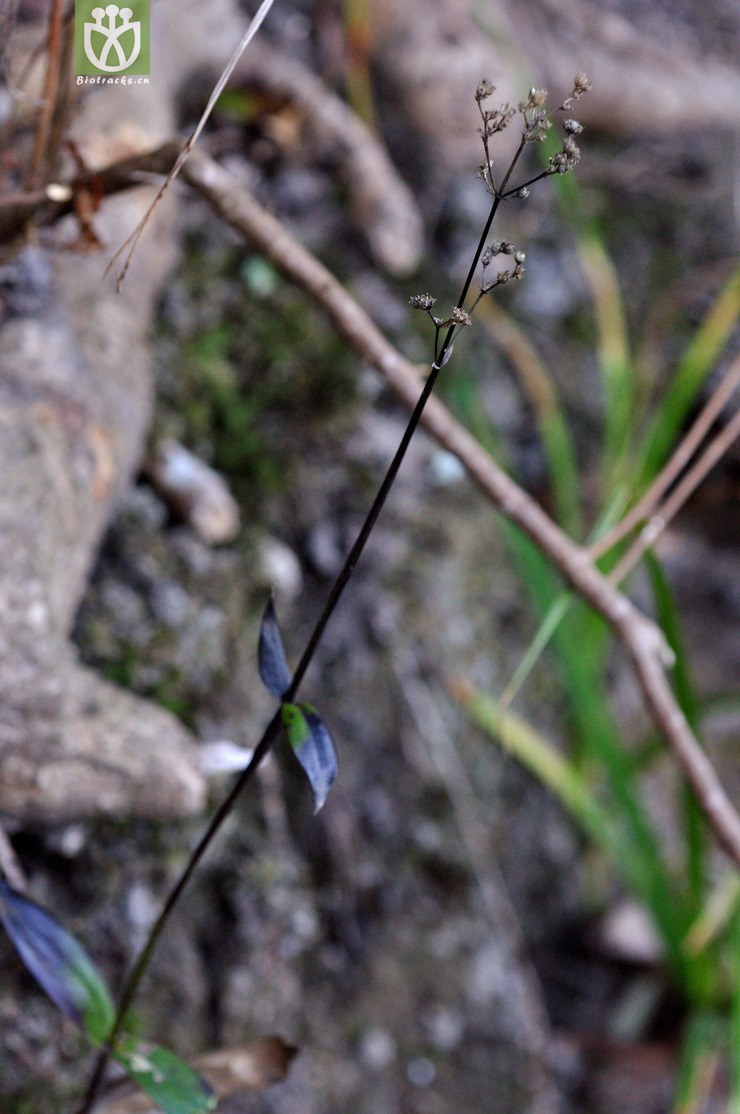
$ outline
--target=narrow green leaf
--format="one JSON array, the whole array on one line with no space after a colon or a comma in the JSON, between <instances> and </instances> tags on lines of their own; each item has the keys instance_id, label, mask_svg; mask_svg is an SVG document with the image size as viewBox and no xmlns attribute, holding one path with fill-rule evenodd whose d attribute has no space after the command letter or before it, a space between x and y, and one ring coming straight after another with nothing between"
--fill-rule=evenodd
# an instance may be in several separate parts
<instances>
[{"instance_id":1,"label":"narrow green leaf","mask_svg":"<svg viewBox=\"0 0 740 1114\"><path fill-rule=\"evenodd\" d=\"M6 882L0 880L0 919L24 964L49 997L65 1015L84 1029L93 1044L99 1045L104 1042L113 1024L114 1008L107 986L82 946L48 911L10 887Z\"/></svg>"},{"instance_id":2,"label":"narrow green leaf","mask_svg":"<svg viewBox=\"0 0 740 1114\"><path fill-rule=\"evenodd\" d=\"M190 1066L167 1049L131 1043L116 1051L115 1058L137 1084L165 1114L206 1114L215 1109L217 1100L212 1090Z\"/></svg>"},{"instance_id":3,"label":"narrow green leaf","mask_svg":"<svg viewBox=\"0 0 740 1114\"><path fill-rule=\"evenodd\" d=\"M603 488L607 496L613 491L615 480L620 481L623 477L623 465L628 456L635 422L634 403L636 390L635 375L629 350L623 302L615 270L596 224L592 223L591 227L579 235L578 244L581 261L591 291L597 327L597 350L604 391L604 414L605 434L604 441Z\"/></svg>"},{"instance_id":4,"label":"narrow green leaf","mask_svg":"<svg viewBox=\"0 0 740 1114\"><path fill-rule=\"evenodd\" d=\"M731 925L729 937L730 943L729 951L731 966L731 975L733 990L731 1008L730 1041L730 1093L729 1114L740 1114L740 909L737 909Z\"/></svg>"},{"instance_id":5,"label":"narrow green leaf","mask_svg":"<svg viewBox=\"0 0 740 1114\"><path fill-rule=\"evenodd\" d=\"M701 1011L689 1016L685 1029L680 1053L673 1110L675 1114L700 1114L707 1109L707 1084L711 1083L720 1054L726 1049L727 1032L725 1019Z\"/></svg>"},{"instance_id":6,"label":"narrow green leaf","mask_svg":"<svg viewBox=\"0 0 740 1114\"><path fill-rule=\"evenodd\" d=\"M465 684L454 686L455 696L479 727L494 738L541 782L556 795L562 804L594 841L611 858L616 852L628 874L632 868L629 856L619 854L620 845L624 851L622 835L616 822L592 792L579 770L533 727L522 718L510 712L501 712L498 704Z\"/></svg>"},{"instance_id":7,"label":"narrow green leaf","mask_svg":"<svg viewBox=\"0 0 740 1114\"><path fill-rule=\"evenodd\" d=\"M581 539L583 529L580 505L579 477L574 446L556 386L545 364L514 317L494 301L487 299L481 303L479 310L492 342L505 354L517 375L531 404L546 458L552 486L557 522L575 540ZM466 421L470 422L471 409L480 415L485 415L485 408L481 403L479 390L468 390L473 397L466 402ZM470 376L465 376L466 383L470 384Z\"/></svg>"},{"instance_id":8,"label":"narrow green leaf","mask_svg":"<svg viewBox=\"0 0 740 1114\"><path fill-rule=\"evenodd\" d=\"M733 872L721 878L707 898L698 917L687 934L684 945L688 954L696 953L707 947L728 929L736 915L740 917L740 876Z\"/></svg>"},{"instance_id":9,"label":"narrow green leaf","mask_svg":"<svg viewBox=\"0 0 740 1114\"><path fill-rule=\"evenodd\" d=\"M723 349L726 345L740 316L740 270L729 279L696 332L674 374L644 441L642 456L637 473L639 491L653 479L667 459L677 440L683 423Z\"/></svg>"},{"instance_id":10,"label":"narrow green leaf","mask_svg":"<svg viewBox=\"0 0 740 1114\"><path fill-rule=\"evenodd\" d=\"M302 703L298 705L283 704L281 708L281 717L288 740L307 776L312 788L316 813L320 810L337 775L338 765L335 748L328 729L314 708L310 705Z\"/></svg>"}]
</instances>

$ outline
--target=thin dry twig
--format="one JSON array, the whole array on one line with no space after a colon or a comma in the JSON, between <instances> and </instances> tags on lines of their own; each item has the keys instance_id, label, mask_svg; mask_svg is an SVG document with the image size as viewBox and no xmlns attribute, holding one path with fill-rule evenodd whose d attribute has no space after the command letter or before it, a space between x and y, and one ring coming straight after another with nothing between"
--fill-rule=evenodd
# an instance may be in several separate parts
<instances>
[{"instance_id":1,"label":"thin dry twig","mask_svg":"<svg viewBox=\"0 0 740 1114\"><path fill-rule=\"evenodd\" d=\"M108 271L125 251L125 259L116 279L119 288L124 280L138 243L160 201L181 170L193 149L231 75L247 47L256 34L275 0L263 0L251 21L242 39L221 74L214 88L198 123L180 151L166 178L141 221L108 263Z\"/></svg>"},{"instance_id":2,"label":"thin dry twig","mask_svg":"<svg viewBox=\"0 0 740 1114\"><path fill-rule=\"evenodd\" d=\"M573 542L520 486L510 478L435 396L430 398L421 421L438 443L456 455L483 493L507 518L522 529L549 558L567 582L608 622L628 653L649 712L669 744L721 845L740 866L740 818L680 709L666 675L666 667L673 662L671 651L661 630L632 604L595 566L587 550ZM407 406L415 407L419 394L419 371L384 336L361 307L326 268L224 170L201 152L195 152L183 168L183 177L232 226L283 273L317 301L339 332L363 359L381 373L387 383ZM172 158L172 146L151 155L148 167L155 169ZM143 157L136 162L141 170L147 163Z\"/></svg>"},{"instance_id":3,"label":"thin dry twig","mask_svg":"<svg viewBox=\"0 0 740 1114\"><path fill-rule=\"evenodd\" d=\"M725 428L720 431L704 450L668 498L651 517L635 540L611 573L609 578L612 583L619 584L635 567L660 536L716 463L717 464L740 434L740 412L739 410Z\"/></svg>"},{"instance_id":4,"label":"thin dry twig","mask_svg":"<svg viewBox=\"0 0 740 1114\"><path fill-rule=\"evenodd\" d=\"M610 532L592 545L588 551L595 561L629 535L655 511L663 495L688 463L713 423L740 383L740 358L738 358L714 391L704 407L658 476L639 501Z\"/></svg>"}]
</instances>

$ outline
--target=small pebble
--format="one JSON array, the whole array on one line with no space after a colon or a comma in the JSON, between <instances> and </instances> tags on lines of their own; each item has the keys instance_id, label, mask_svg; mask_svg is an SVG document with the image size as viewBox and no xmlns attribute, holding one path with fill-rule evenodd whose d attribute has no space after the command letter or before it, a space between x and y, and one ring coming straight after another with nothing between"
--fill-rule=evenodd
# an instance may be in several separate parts
<instances>
[{"instance_id":1,"label":"small pebble","mask_svg":"<svg viewBox=\"0 0 740 1114\"><path fill-rule=\"evenodd\" d=\"M436 1079L436 1069L434 1064L428 1057L418 1056L410 1060L407 1065L406 1072L408 1080L412 1085L421 1088L429 1087Z\"/></svg>"}]
</instances>

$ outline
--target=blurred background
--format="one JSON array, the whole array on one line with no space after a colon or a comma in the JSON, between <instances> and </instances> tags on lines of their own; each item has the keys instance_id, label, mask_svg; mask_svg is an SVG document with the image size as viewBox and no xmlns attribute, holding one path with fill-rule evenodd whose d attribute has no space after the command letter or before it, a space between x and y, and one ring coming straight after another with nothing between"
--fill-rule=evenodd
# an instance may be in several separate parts
<instances>
[{"instance_id":1,"label":"blurred background","mask_svg":"<svg viewBox=\"0 0 740 1114\"><path fill-rule=\"evenodd\" d=\"M341 774L317 819L302 771L282 746L229 820L164 938L136 1010L142 1031L186 1055L278 1032L301 1049L285 1081L218 1107L231 1114L414 1114L424 1112L703 1114L730 1110L733 996L737 1004L738 881L707 835L642 707L627 661L586 607L567 600L550 566L483 501L456 460L420 433L303 688L334 733ZM731 361L739 299L734 271L740 15L735 4L572 0L278 0L214 112L201 144L334 273L409 359L429 365L434 340L428 319L407 307L411 294L430 290L445 315L454 302L488 212L475 88L485 76L497 85L491 106L545 86L554 109L585 70L594 86L570 111L584 125L576 174L537 183L529 199L505 204L496 233L526 252L526 278L482 305L440 380L439 396L579 542L612 524L654 476ZM338 338L319 309L179 184L162 203L169 267L148 300L153 393L145 445L132 433L130 453L145 463L120 489L74 616L72 639L80 661L108 680L171 712L197 740L212 807L273 709L256 673L258 619L272 587L290 661L296 661L405 427L406 415L384 385ZM93 799L73 816L7 807L5 823L37 897L74 930L116 986L203 825L202 811L187 819L101 814ZM680 695L728 788L739 800L738 448L731 448L658 544L658 563L633 575L629 594L680 634ZM107 161L194 126L248 10L222 1L178 6L153 0L151 89L75 90L66 123L89 166ZM2 941L0 1109L38 1114L70 1108L88 1062L78 1033L64 1027ZM26 0L9 8L2 191L18 189L32 127L16 91L30 43L46 34L49 3ZM225 481L236 502L215 532L166 488L162 460L179 445ZM16 317L8 271L29 248L67 267L81 227L71 219L3 245L5 320ZM74 304L55 304L76 329L90 329L107 295L89 279ZM70 264L100 275L117 241L102 236ZM491 149L505 169L520 134L517 118ZM503 693L514 721L506 748L495 725ZM532 643L554 607L564 611L545 649ZM73 157L60 141L55 166L61 173ZM572 784L594 808L572 806ZM534 151L524 177L540 170Z\"/></svg>"}]
</instances>

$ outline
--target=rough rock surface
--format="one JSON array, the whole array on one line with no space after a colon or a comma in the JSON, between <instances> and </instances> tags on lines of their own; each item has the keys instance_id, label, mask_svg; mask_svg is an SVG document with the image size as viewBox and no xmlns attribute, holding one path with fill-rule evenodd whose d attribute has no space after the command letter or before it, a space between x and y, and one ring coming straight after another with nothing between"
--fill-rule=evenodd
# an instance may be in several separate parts
<instances>
[{"instance_id":1,"label":"rough rock surface","mask_svg":"<svg viewBox=\"0 0 740 1114\"><path fill-rule=\"evenodd\" d=\"M153 194L148 187L110 200L95 217L95 229L107 252L23 249L5 264L1 277L0 358L0 465L4 478L0 497L0 810L17 817L59 820L92 815L159 817L192 813L203 806L205 791L192 739L171 715L114 688L78 665L67 639L99 539L137 464L151 412L152 380L147 338L156 299L175 258L175 224L172 205L163 205L145 236L121 294L103 274L111 248L120 245L141 218ZM155 15L177 36L177 28L188 26L181 45L159 61L148 87L107 86L84 99L72 129L89 164L97 165L127 149L152 145L171 135L175 125L175 94L187 73L222 54L225 41L237 41L238 24L227 3L208 8L188 3L187 22L172 18L183 4L161 3ZM75 236L75 228L58 229L57 249Z\"/></svg>"}]
</instances>

